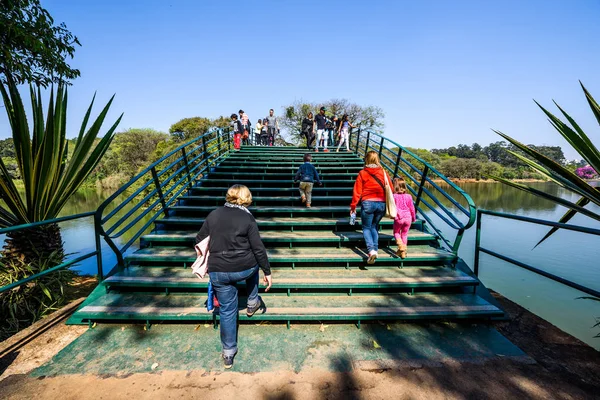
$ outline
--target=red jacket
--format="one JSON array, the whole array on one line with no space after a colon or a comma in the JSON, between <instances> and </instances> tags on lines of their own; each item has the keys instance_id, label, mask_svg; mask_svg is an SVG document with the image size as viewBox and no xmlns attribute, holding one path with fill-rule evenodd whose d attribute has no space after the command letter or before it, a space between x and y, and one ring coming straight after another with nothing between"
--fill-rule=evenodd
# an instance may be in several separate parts
<instances>
[{"instance_id":1,"label":"red jacket","mask_svg":"<svg viewBox=\"0 0 600 400\"><path fill-rule=\"evenodd\" d=\"M366 167L360 171L354 185L352 200L350 207L352 212L354 212L359 201L381 201L385 202L385 192L383 187L374 179L372 175L376 176L380 180L382 184L385 184L384 172L390 185L392 184L388 174L381 168L370 168Z\"/></svg>"}]
</instances>

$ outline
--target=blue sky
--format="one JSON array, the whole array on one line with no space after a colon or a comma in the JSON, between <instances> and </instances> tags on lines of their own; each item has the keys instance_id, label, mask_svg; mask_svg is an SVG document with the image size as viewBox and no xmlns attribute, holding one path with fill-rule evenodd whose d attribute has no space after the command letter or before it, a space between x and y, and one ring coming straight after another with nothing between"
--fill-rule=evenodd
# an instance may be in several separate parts
<instances>
[{"instance_id":1,"label":"blue sky","mask_svg":"<svg viewBox=\"0 0 600 400\"><path fill-rule=\"evenodd\" d=\"M552 98L565 107L598 143L600 131L577 84L579 79L600 99L598 38L600 34L600 2L596 0L550 1L254 1L191 1L41 0L57 22L63 22L82 41L71 64L83 73L70 89L69 135L73 137L95 90L100 104L117 94L109 121L122 112L126 113L118 130L147 127L167 132L170 125L183 117L228 115L243 107L253 121L266 115L270 107L281 115L282 106L298 99L317 101L343 97L360 104L380 106L385 112L385 134L403 145L428 149L477 142L483 145L500 139L489 128L496 128L527 143L562 145L569 159L577 154L558 136L531 99L551 107ZM0 115L0 138L10 136L5 114Z\"/></svg>"}]
</instances>

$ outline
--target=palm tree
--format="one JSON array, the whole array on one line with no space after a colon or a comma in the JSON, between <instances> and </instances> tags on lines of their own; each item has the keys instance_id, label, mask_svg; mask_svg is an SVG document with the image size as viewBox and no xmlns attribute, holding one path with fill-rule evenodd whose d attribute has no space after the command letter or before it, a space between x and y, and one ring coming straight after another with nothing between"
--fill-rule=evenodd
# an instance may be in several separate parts
<instances>
[{"instance_id":1,"label":"palm tree","mask_svg":"<svg viewBox=\"0 0 600 400\"><path fill-rule=\"evenodd\" d=\"M0 228L56 218L66 202L77 190L97 165L107 150L113 138L114 131L122 118L122 114L104 136L98 142L97 137L114 97L107 104L88 130L87 127L94 100L93 98L82 123L72 156L68 158L68 142L66 138L67 110L67 91L65 83L58 84L56 94L52 87L46 117L44 117L40 88L30 87L33 129L30 133L26 112L16 82L8 76L6 84L0 85L0 89L11 126L15 149L15 155L24 186L24 198L19 193L4 163L0 160L0 197L4 202L0 207ZM2 254L5 265L15 260L22 265L29 265L51 257L59 262L64 258L63 244L58 224L52 224L9 233Z\"/></svg>"},{"instance_id":2,"label":"palm tree","mask_svg":"<svg viewBox=\"0 0 600 400\"><path fill-rule=\"evenodd\" d=\"M600 221L600 214L584 207L590 203L600 206L600 188L595 187L566 168L547 157L505 134L501 132L493 130L498 134L514 145L525 154L525 156L512 151L508 151L533 169L561 187L580 196L577 202L573 203L562 198L540 190L496 176L489 176L494 180L554 202L570 209L560 218L559 223L566 223L578 213L582 214L597 221ZM563 121L536 102L549 119L553 126L595 171L600 171L600 152L572 117L555 102L554 103L567 121ZM580 81L580 83L588 103L596 119L600 125L600 107ZM535 245L537 246L556 232L559 228L554 227Z\"/></svg>"}]
</instances>

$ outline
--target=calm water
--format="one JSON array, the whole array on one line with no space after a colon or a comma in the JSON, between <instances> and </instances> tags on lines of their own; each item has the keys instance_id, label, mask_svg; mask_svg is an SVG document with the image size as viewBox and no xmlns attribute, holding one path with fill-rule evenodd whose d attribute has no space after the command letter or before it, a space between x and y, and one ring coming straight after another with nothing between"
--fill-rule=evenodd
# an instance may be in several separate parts
<instances>
[{"instance_id":1,"label":"calm water","mask_svg":"<svg viewBox=\"0 0 600 400\"><path fill-rule=\"evenodd\" d=\"M576 282L600 290L600 237L571 232L560 231L535 249L532 248L546 232L547 228L521 222L485 216L482 227L482 246ZM487 255L482 255L480 263L480 278L487 287L493 289L596 348L600 350L600 339L592 338L600 329L592 327L596 317L600 317L600 302L576 299L584 294ZM472 197L478 207L498 211L557 221L566 209L525 193L496 183L470 183L461 185ZM94 250L94 235L92 218L66 222L61 225L67 252L81 254ZM109 194L91 190L83 190L73 197L61 214L68 215L94 210ZM460 255L469 265L473 266L475 233L474 226L466 233L461 246ZM576 201L576 197L551 184L539 183L532 185L551 190L556 195ZM97 270L95 259L90 259L81 263L76 270L84 274L95 274ZM105 268L115 265L116 259L108 247L103 244L103 256ZM572 223L593 227L593 222L583 217L575 217ZM437 224L449 238L453 238L456 232L441 223ZM121 244L130 238L121 238Z\"/></svg>"}]
</instances>

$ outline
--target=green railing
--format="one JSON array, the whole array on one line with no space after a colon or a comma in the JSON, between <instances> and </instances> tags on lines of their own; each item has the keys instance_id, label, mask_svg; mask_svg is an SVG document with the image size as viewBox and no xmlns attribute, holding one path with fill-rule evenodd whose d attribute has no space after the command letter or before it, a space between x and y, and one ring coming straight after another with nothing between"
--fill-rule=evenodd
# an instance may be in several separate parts
<instances>
[{"instance_id":1,"label":"green railing","mask_svg":"<svg viewBox=\"0 0 600 400\"><path fill-rule=\"evenodd\" d=\"M556 227L561 229L599 236L600 236L600 230L586 227L533 218L494 211L479 209L477 212L476 235L475 249L474 268L473 272L477 276L479 275L480 263L480 253L484 253L532 272L588 294L600 298L600 292L580 284L571 281L533 266L524 263L483 247L481 247L481 228L483 215L487 215L502 218L552 227Z\"/></svg>"},{"instance_id":2,"label":"green railing","mask_svg":"<svg viewBox=\"0 0 600 400\"><path fill-rule=\"evenodd\" d=\"M392 179L401 176L406 180L409 191L415 196L415 206L418 214L429 224L449 250L457 254L465 231L475 223L476 215L476 208L474 202L468 194L429 164L414 153L395 142L372 130L359 128L351 134L350 143L351 150L364 157L367 151L377 151L382 164L389 172ZM458 233L452 241L444 235L431 219L430 212Z\"/></svg>"},{"instance_id":3,"label":"green railing","mask_svg":"<svg viewBox=\"0 0 600 400\"><path fill-rule=\"evenodd\" d=\"M0 293L11 290L29 282L40 278L49 274L69 267L86 259L96 256L99 261L101 257L101 253L99 251L99 237L96 237L96 250L66 261L58 265L29 276L25 278L7 285L0 287ZM79 219L94 217L95 212L87 212L79 214L57 218L39 222L32 223L13 226L6 228L0 229L0 235L16 231L28 229L51 224L56 224L62 222Z\"/></svg>"},{"instance_id":4,"label":"green railing","mask_svg":"<svg viewBox=\"0 0 600 400\"><path fill-rule=\"evenodd\" d=\"M174 203L182 192L192 187L196 179L228 154L232 149L231 135L228 129L213 129L202 136L194 139L174 149L146 168L121 187L105 201L95 211L0 229L0 234L78 219L93 217L95 234L95 250L66 261L60 264L0 288L0 293L13 289L27 283L95 256L97 260L97 273L99 281L105 278L102 257L102 237L117 257L117 268L124 266L123 254L150 226L161 215L168 216L168 207ZM125 244L119 247L114 240L125 238ZM130 194L124 200L119 199L126 194Z\"/></svg>"},{"instance_id":5,"label":"green railing","mask_svg":"<svg viewBox=\"0 0 600 400\"><path fill-rule=\"evenodd\" d=\"M117 267L124 267L123 255L127 250L153 223L161 215L168 216L168 209L179 197L182 193L192 187L197 179L233 150L229 130L215 129L178 147L150 165L124 185L100 205L95 214L96 235L102 237L117 257ZM101 257L99 257L99 279L103 280L104 276ZM126 242L119 248L115 242L116 238ZM124 200L119 199L126 192L132 192Z\"/></svg>"}]
</instances>

